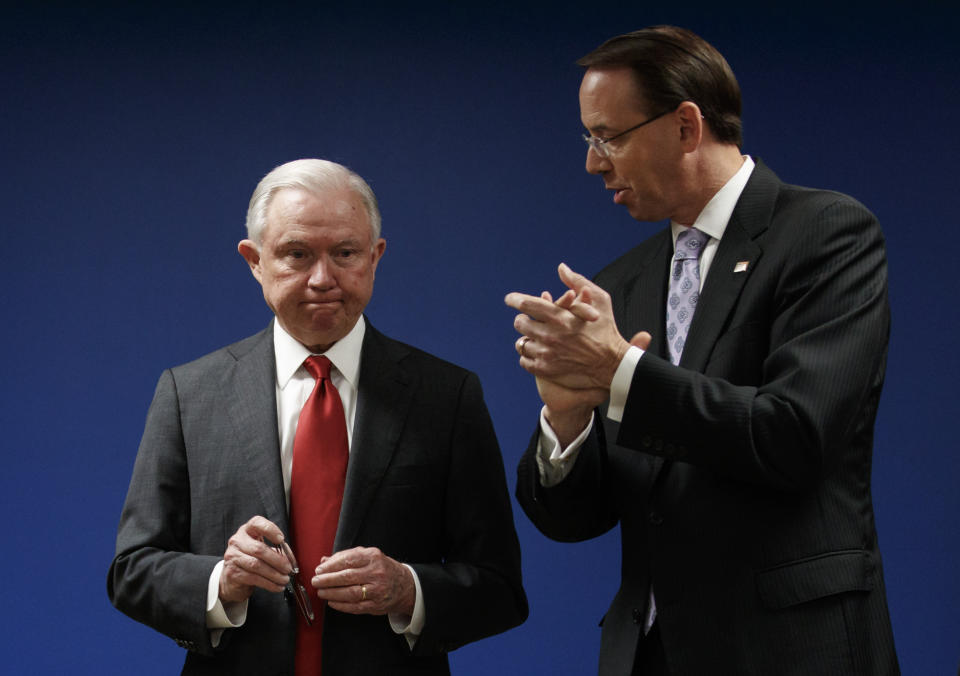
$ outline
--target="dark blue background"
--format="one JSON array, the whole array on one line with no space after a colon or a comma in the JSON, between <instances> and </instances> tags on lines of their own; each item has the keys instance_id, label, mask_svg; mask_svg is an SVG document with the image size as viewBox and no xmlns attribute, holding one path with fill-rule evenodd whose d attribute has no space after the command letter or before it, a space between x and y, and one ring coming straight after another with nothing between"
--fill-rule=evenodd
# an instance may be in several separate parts
<instances>
[{"instance_id":1,"label":"dark blue background","mask_svg":"<svg viewBox=\"0 0 960 676\"><path fill-rule=\"evenodd\" d=\"M677 23L701 33L727 56L744 90L745 151L764 159L785 181L846 191L876 211L888 238L893 325L887 382L877 426L873 492L897 646L905 674L954 674L960 655L960 520L956 341L958 93L957 23L946 1L838 6L796 2L788 9L724 8L693 1L671 9L663 3L491 3L455 8L451 5L243 3L198 9L187 3L145 6L39 3L5 9L0 22L0 213L2 256L4 466L0 484L6 545L0 565L4 588L0 627L5 673L176 673L183 655L173 642L113 610L104 591L116 526L153 386L161 370L261 329L270 318L258 288L237 252L248 196L263 173L289 159L318 156L346 163L368 179L380 197L388 246L368 313L377 328L479 372L498 432L511 483L540 406L531 380L516 364L511 312L501 302L508 290L559 290L554 267L562 259L587 275L660 227L635 223L584 170L574 60L611 35L656 23ZM523 627L452 654L457 674L588 674L595 670L600 618L618 582L618 534L578 545L554 544L537 533L516 509L532 616Z\"/></svg>"}]
</instances>

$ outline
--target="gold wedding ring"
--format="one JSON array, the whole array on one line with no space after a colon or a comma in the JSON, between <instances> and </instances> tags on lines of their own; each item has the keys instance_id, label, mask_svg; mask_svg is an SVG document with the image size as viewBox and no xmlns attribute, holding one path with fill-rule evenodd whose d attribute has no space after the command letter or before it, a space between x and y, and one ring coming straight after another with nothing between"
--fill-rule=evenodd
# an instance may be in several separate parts
<instances>
[{"instance_id":1,"label":"gold wedding ring","mask_svg":"<svg viewBox=\"0 0 960 676\"><path fill-rule=\"evenodd\" d=\"M520 356L525 358L526 356L524 351L526 343L531 339L525 335L519 339L518 350Z\"/></svg>"}]
</instances>

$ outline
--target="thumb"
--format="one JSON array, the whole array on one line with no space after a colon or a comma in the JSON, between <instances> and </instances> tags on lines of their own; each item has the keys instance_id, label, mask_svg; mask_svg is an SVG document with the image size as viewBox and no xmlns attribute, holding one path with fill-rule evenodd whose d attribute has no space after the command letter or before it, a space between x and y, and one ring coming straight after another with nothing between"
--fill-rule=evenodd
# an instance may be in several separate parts
<instances>
[{"instance_id":1,"label":"thumb","mask_svg":"<svg viewBox=\"0 0 960 676\"><path fill-rule=\"evenodd\" d=\"M647 350L650 344L652 337L650 333L645 331L642 331L635 334L630 341L630 345L637 347L644 350Z\"/></svg>"}]
</instances>

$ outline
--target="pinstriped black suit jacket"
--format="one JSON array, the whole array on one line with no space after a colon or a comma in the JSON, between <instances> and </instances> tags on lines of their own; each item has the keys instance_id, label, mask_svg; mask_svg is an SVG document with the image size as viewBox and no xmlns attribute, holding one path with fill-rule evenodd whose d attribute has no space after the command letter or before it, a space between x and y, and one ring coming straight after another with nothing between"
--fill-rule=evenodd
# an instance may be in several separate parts
<instances>
[{"instance_id":1,"label":"pinstriped black suit jacket","mask_svg":"<svg viewBox=\"0 0 960 676\"><path fill-rule=\"evenodd\" d=\"M549 538L582 541L620 525L622 538L622 584L603 620L600 674L629 675L653 580L661 633L672 675L813 674L898 674L870 494L873 426L884 375L889 328L885 244L877 221L863 206L845 195L785 185L759 161L735 208L706 279L679 366L670 365L663 338L668 269L672 248L669 228L638 246L600 272L596 281L612 294L617 324L623 336L650 330L654 340L637 367L621 425L604 420L583 448L570 476L556 488L540 487L535 462L536 434L519 467L518 497L529 517Z\"/></svg>"}]
</instances>

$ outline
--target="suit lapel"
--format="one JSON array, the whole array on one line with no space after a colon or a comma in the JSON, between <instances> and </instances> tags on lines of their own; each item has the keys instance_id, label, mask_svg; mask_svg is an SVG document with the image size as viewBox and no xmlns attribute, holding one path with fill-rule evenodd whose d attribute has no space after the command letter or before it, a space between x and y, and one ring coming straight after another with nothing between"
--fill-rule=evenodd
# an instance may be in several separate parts
<instances>
[{"instance_id":1,"label":"suit lapel","mask_svg":"<svg viewBox=\"0 0 960 676\"><path fill-rule=\"evenodd\" d=\"M232 351L237 360L232 380L233 389L219 394L228 398L227 406L233 426L241 443L245 469L255 483L265 510L264 516L278 525L286 533L288 529L286 499L283 486L276 412L276 373L273 343L273 323L267 329L251 339L249 350L243 351L248 343L242 343Z\"/></svg>"},{"instance_id":2,"label":"suit lapel","mask_svg":"<svg viewBox=\"0 0 960 676\"><path fill-rule=\"evenodd\" d=\"M762 249L755 240L768 226L774 208L779 182L775 175L759 160L740 197L721 240L703 288L698 306L691 325L680 362L681 366L700 372L704 371L717 340L726 327L728 317L735 306L743 286L754 270L762 254Z\"/></svg>"},{"instance_id":3,"label":"suit lapel","mask_svg":"<svg viewBox=\"0 0 960 676\"><path fill-rule=\"evenodd\" d=\"M357 545L356 539L365 516L397 448L401 432L411 404L413 383L408 373L400 367L401 348L378 332L368 322L362 348L357 407L343 502L334 548L337 551Z\"/></svg>"},{"instance_id":4,"label":"suit lapel","mask_svg":"<svg viewBox=\"0 0 960 676\"><path fill-rule=\"evenodd\" d=\"M636 261L630 264L637 271L633 277L622 284L622 292L613 298L614 312L619 331L628 341L637 331L648 331L651 335L651 342L646 351L658 356L665 357L667 349L665 335L665 312L667 288L667 279L672 252L672 236L667 229L655 235L649 247L642 247ZM603 417L607 438L611 440L617 440L619 425L606 418L605 403ZM654 477L660 472L664 459L658 456L648 456L642 461L650 463Z\"/></svg>"},{"instance_id":5,"label":"suit lapel","mask_svg":"<svg viewBox=\"0 0 960 676\"><path fill-rule=\"evenodd\" d=\"M620 309L619 316L624 318L617 323L627 341L638 331L649 331L652 337L648 350L652 353L662 357L666 352L665 329L665 312L667 285L667 279L672 251L669 228L655 236L659 241L655 243L645 257L638 262L639 271L632 282L624 286L624 293L619 301Z\"/></svg>"},{"instance_id":6,"label":"suit lapel","mask_svg":"<svg viewBox=\"0 0 960 676\"><path fill-rule=\"evenodd\" d=\"M680 366L702 372L705 368L712 349L726 324L726 318L734 307L743 285L763 252L748 236L745 230L731 218L710 268L681 356ZM741 269L746 262L746 269Z\"/></svg>"}]
</instances>

